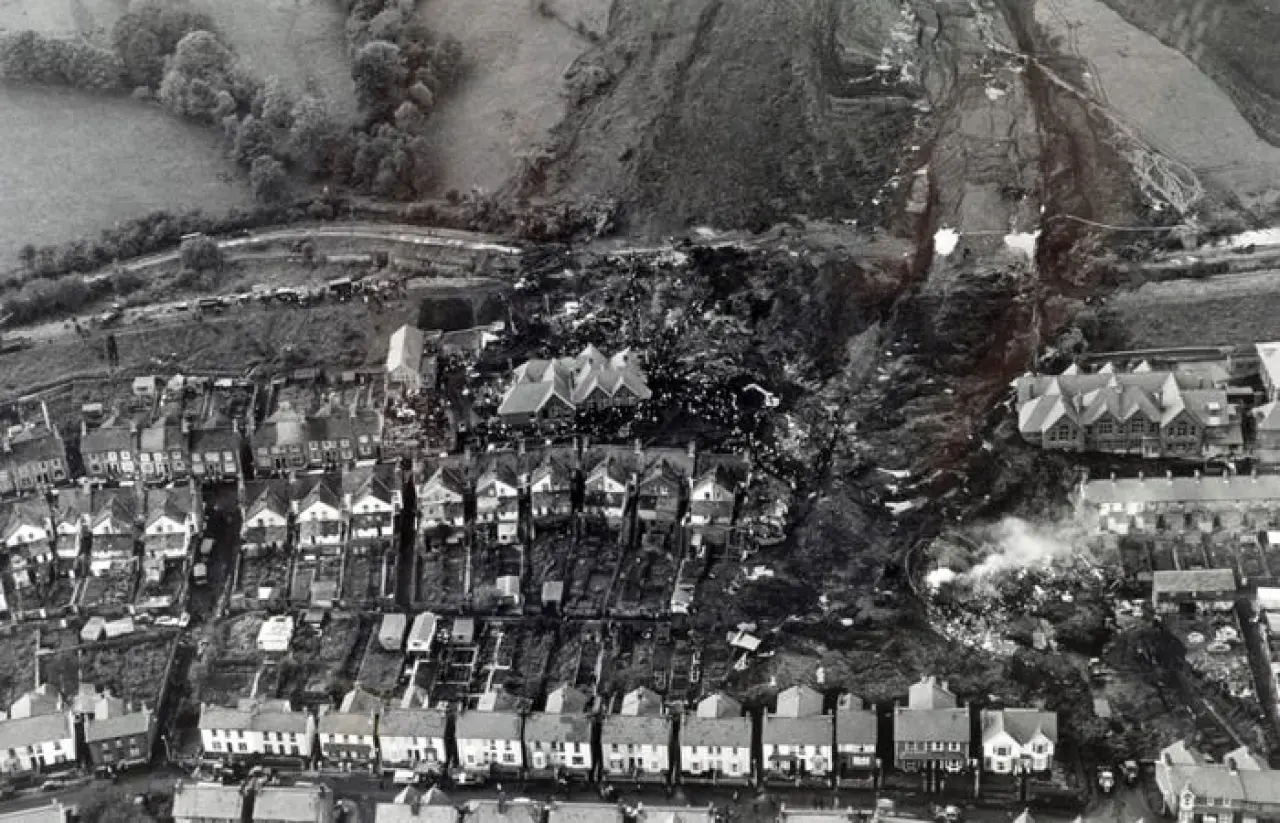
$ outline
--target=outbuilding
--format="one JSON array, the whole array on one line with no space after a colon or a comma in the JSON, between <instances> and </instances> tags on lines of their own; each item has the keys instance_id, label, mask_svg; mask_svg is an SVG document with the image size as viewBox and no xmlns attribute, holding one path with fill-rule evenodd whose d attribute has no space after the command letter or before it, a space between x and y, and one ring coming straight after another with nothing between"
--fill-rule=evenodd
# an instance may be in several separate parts
<instances>
[{"instance_id":1,"label":"outbuilding","mask_svg":"<svg viewBox=\"0 0 1280 823\"><path fill-rule=\"evenodd\" d=\"M423 612L416 617L411 627L406 648L409 653L427 655L431 652L437 631L438 623L438 616L431 612Z\"/></svg>"},{"instance_id":2,"label":"outbuilding","mask_svg":"<svg viewBox=\"0 0 1280 823\"><path fill-rule=\"evenodd\" d=\"M378 634L379 643L384 650L393 652L402 650L407 624L407 616L401 613L390 613L384 615Z\"/></svg>"},{"instance_id":3,"label":"outbuilding","mask_svg":"<svg viewBox=\"0 0 1280 823\"><path fill-rule=\"evenodd\" d=\"M269 617L261 626L257 640L257 646L260 651L268 653L282 653L288 651L294 629L294 617L287 615Z\"/></svg>"}]
</instances>

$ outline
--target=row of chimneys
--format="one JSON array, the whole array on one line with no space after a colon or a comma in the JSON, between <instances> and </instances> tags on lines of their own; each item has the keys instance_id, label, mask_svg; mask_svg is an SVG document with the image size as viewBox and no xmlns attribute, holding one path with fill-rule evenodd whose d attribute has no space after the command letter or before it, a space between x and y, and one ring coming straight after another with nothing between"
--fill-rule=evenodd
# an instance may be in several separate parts
<instances>
[{"instance_id":1,"label":"row of chimneys","mask_svg":"<svg viewBox=\"0 0 1280 823\"><path fill-rule=\"evenodd\" d=\"M1202 479L1202 472L1198 469L1193 471L1193 479L1198 481ZM1250 475L1251 479L1256 482L1259 476L1256 467L1251 470ZM1237 473L1228 465L1226 469L1226 477L1237 476ZM1166 480L1170 483L1174 481L1174 476L1171 470L1166 470ZM1109 479L1113 484L1117 482L1117 476L1115 472L1111 472ZM1137 480L1142 481L1146 479L1144 472L1140 470L1137 475ZM1087 471L1085 474L1085 481L1089 480Z\"/></svg>"}]
</instances>

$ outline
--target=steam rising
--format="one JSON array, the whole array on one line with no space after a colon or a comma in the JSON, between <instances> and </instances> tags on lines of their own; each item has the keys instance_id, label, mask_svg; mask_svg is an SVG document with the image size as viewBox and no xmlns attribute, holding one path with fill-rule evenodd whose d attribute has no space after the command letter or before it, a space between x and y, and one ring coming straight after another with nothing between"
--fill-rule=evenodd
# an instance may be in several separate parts
<instances>
[{"instance_id":1,"label":"steam rising","mask_svg":"<svg viewBox=\"0 0 1280 823\"><path fill-rule=\"evenodd\" d=\"M1015 517L1006 517L1000 521L945 536L934 547L942 549L934 555L938 566L927 574L926 583L932 591L948 583L990 584L995 577L1025 569L1048 566L1078 555L1085 545L1085 534L1079 522L1071 520L1038 524Z\"/></svg>"}]
</instances>

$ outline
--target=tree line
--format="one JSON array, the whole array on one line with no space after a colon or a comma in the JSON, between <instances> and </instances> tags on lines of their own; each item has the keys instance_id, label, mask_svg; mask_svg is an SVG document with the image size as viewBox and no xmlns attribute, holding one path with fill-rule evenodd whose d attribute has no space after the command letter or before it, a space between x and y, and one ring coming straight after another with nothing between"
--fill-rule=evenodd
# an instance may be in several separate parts
<instances>
[{"instance_id":1,"label":"tree line","mask_svg":"<svg viewBox=\"0 0 1280 823\"><path fill-rule=\"evenodd\" d=\"M83 41L49 37L30 31L0 37L0 77L96 90L131 90L135 98L156 100L169 111L193 122L220 128L232 158L247 171L254 196L261 204L276 205L288 199L290 172L312 181L331 181L380 198L409 199L423 195L434 181L430 147L421 130L439 98L457 83L463 68L461 45L453 38L440 38L414 19L412 0L346 0L348 46L361 121L347 125L333 115L323 97L294 94L274 77L261 82L244 69L205 12L148 0L122 16L113 27L110 50Z\"/></svg>"}]
</instances>

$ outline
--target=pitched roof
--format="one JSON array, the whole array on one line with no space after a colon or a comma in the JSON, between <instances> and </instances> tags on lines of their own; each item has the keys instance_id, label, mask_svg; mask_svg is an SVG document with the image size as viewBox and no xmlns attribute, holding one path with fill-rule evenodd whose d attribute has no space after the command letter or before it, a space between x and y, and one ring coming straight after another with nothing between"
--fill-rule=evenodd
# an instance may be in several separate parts
<instances>
[{"instance_id":1,"label":"pitched roof","mask_svg":"<svg viewBox=\"0 0 1280 823\"><path fill-rule=\"evenodd\" d=\"M421 708L410 709L398 708L389 708L382 713L379 722L378 731L380 736L390 736L432 738L443 738L445 734L446 720L445 714L435 709Z\"/></svg>"},{"instance_id":2,"label":"pitched roof","mask_svg":"<svg viewBox=\"0 0 1280 823\"><path fill-rule=\"evenodd\" d=\"M916 741L964 742L970 741L970 725L968 708L928 709L911 709L903 707L895 707L894 730L895 740Z\"/></svg>"},{"instance_id":3,"label":"pitched roof","mask_svg":"<svg viewBox=\"0 0 1280 823\"><path fill-rule=\"evenodd\" d=\"M80 440L80 450L82 454L97 454L111 451L122 452L131 452L135 449L134 438L134 432L127 426L107 424L98 428L88 430Z\"/></svg>"},{"instance_id":4,"label":"pitched roof","mask_svg":"<svg viewBox=\"0 0 1280 823\"><path fill-rule=\"evenodd\" d=\"M148 489L146 495L146 506L147 512L146 525L150 526L163 517L167 517L182 524L193 511L194 505L193 496L190 489L185 487L176 487L172 489Z\"/></svg>"},{"instance_id":5,"label":"pitched roof","mask_svg":"<svg viewBox=\"0 0 1280 823\"><path fill-rule=\"evenodd\" d=\"M56 712L0 721L0 750L19 749L40 744L46 742L71 738L73 734L67 715L61 712Z\"/></svg>"},{"instance_id":6,"label":"pitched roof","mask_svg":"<svg viewBox=\"0 0 1280 823\"><path fill-rule=\"evenodd\" d=\"M1225 477L1207 476L1192 479L1183 477L1143 479L1089 480L1082 485L1081 500L1087 504L1120 503L1165 504L1239 501L1247 502L1280 500L1280 475L1233 475Z\"/></svg>"},{"instance_id":7,"label":"pitched roof","mask_svg":"<svg viewBox=\"0 0 1280 823\"><path fill-rule=\"evenodd\" d=\"M202 708L199 723L200 729L244 730L301 733L306 733L308 716L305 712L284 710L273 705L262 704L233 708L204 704Z\"/></svg>"},{"instance_id":8,"label":"pitched roof","mask_svg":"<svg viewBox=\"0 0 1280 823\"><path fill-rule=\"evenodd\" d=\"M321 714L317 721L317 731L321 734L340 734L362 736L372 736L375 730L374 725L374 718L372 713L347 712L343 711L328 711Z\"/></svg>"},{"instance_id":9,"label":"pitched roof","mask_svg":"<svg viewBox=\"0 0 1280 823\"><path fill-rule=\"evenodd\" d=\"M254 799L252 820L257 821L288 821L292 823L318 823L329 820L331 816L332 797L326 786L279 786L269 785L258 789Z\"/></svg>"},{"instance_id":10,"label":"pitched roof","mask_svg":"<svg viewBox=\"0 0 1280 823\"><path fill-rule=\"evenodd\" d=\"M867 709L839 709L836 714L836 736L837 744L841 745L857 743L869 743L874 744L878 738L878 723L876 713Z\"/></svg>"},{"instance_id":11,"label":"pitched roof","mask_svg":"<svg viewBox=\"0 0 1280 823\"><path fill-rule=\"evenodd\" d=\"M815 690L805 685L795 685L785 690L779 694L777 700L776 715L780 717L790 717L795 718L822 714L823 708L823 696Z\"/></svg>"},{"instance_id":12,"label":"pitched roof","mask_svg":"<svg viewBox=\"0 0 1280 823\"><path fill-rule=\"evenodd\" d=\"M334 475L318 475L299 480L291 492L293 499L298 501L298 512L304 512L317 503L321 503L336 510L341 510L342 506L340 491L340 479Z\"/></svg>"},{"instance_id":13,"label":"pitched roof","mask_svg":"<svg viewBox=\"0 0 1280 823\"><path fill-rule=\"evenodd\" d=\"M11 502L0 511L0 539L8 540L16 530L24 526L33 526L43 529L47 528L49 517L47 505L43 499L38 497L23 497Z\"/></svg>"},{"instance_id":14,"label":"pitched roof","mask_svg":"<svg viewBox=\"0 0 1280 823\"><path fill-rule=\"evenodd\" d=\"M136 521L138 501L134 490L129 488L122 488L116 489L105 488L94 490L93 495L94 508L91 523L95 526L109 517L127 524L132 524Z\"/></svg>"},{"instance_id":15,"label":"pitched roof","mask_svg":"<svg viewBox=\"0 0 1280 823\"><path fill-rule=\"evenodd\" d=\"M1200 570L1178 570L1154 571L1152 579L1153 593L1183 594L1214 593L1235 591L1238 585L1234 571L1230 569L1202 569Z\"/></svg>"},{"instance_id":16,"label":"pitched roof","mask_svg":"<svg viewBox=\"0 0 1280 823\"><path fill-rule=\"evenodd\" d=\"M512 711L493 711L477 710L460 713L455 720L455 738L460 739L470 739L521 740L521 715Z\"/></svg>"},{"instance_id":17,"label":"pitched roof","mask_svg":"<svg viewBox=\"0 0 1280 823\"><path fill-rule=\"evenodd\" d=\"M537 413L554 398L559 400L566 406L572 406L568 390L556 382L517 382L505 393L498 410L498 415L523 415Z\"/></svg>"},{"instance_id":18,"label":"pitched roof","mask_svg":"<svg viewBox=\"0 0 1280 823\"><path fill-rule=\"evenodd\" d=\"M342 486L344 493L352 495L353 503L369 495L391 506L394 501L395 467L391 465L381 464L376 466L356 467L344 473L342 477Z\"/></svg>"},{"instance_id":19,"label":"pitched roof","mask_svg":"<svg viewBox=\"0 0 1280 823\"><path fill-rule=\"evenodd\" d=\"M289 513L288 492L288 486L286 481L277 481L267 480L252 484L246 484L246 497L249 501L249 506L244 517L246 521L253 519L259 513L265 511L287 518Z\"/></svg>"},{"instance_id":20,"label":"pitched roof","mask_svg":"<svg viewBox=\"0 0 1280 823\"><path fill-rule=\"evenodd\" d=\"M230 451L234 454L238 453L240 446L240 434L233 429L226 427L210 427L208 428L196 428L191 431L191 449L193 453L220 452Z\"/></svg>"},{"instance_id":21,"label":"pitched roof","mask_svg":"<svg viewBox=\"0 0 1280 823\"><path fill-rule=\"evenodd\" d=\"M571 485L571 472L566 462L552 452L548 451L544 454L536 467L531 474L530 481L531 486L538 484L542 480L549 478L552 490L568 490Z\"/></svg>"},{"instance_id":22,"label":"pitched roof","mask_svg":"<svg viewBox=\"0 0 1280 823\"><path fill-rule=\"evenodd\" d=\"M593 465L586 477L586 483L590 484L605 477L622 484L626 484L630 478L628 468L617 455L611 453L606 455Z\"/></svg>"},{"instance_id":23,"label":"pitched roof","mask_svg":"<svg viewBox=\"0 0 1280 823\"><path fill-rule=\"evenodd\" d=\"M100 719L94 718L86 718L84 726L86 742L93 742L137 735L146 735L151 728L152 714L147 708L139 711L125 713Z\"/></svg>"},{"instance_id":24,"label":"pitched roof","mask_svg":"<svg viewBox=\"0 0 1280 823\"><path fill-rule=\"evenodd\" d=\"M144 452L166 452L177 449L184 449L186 445L186 437L179 425L162 422L143 428L140 433L140 450Z\"/></svg>"},{"instance_id":25,"label":"pitched roof","mask_svg":"<svg viewBox=\"0 0 1280 823\"><path fill-rule=\"evenodd\" d=\"M204 782L179 781L175 787L172 814L175 819L208 820L240 820L244 800L239 786L224 786L218 783Z\"/></svg>"},{"instance_id":26,"label":"pitched roof","mask_svg":"<svg viewBox=\"0 0 1280 823\"><path fill-rule=\"evenodd\" d=\"M589 701L588 697L578 690L566 684L562 684L548 695L545 709L546 713L579 713L585 711Z\"/></svg>"},{"instance_id":27,"label":"pitched roof","mask_svg":"<svg viewBox=\"0 0 1280 823\"><path fill-rule=\"evenodd\" d=\"M60 523L77 524L82 522L85 516L89 514L92 506L92 499L91 492L88 488L75 487L56 490L55 495L55 525Z\"/></svg>"},{"instance_id":28,"label":"pitched roof","mask_svg":"<svg viewBox=\"0 0 1280 823\"><path fill-rule=\"evenodd\" d=\"M799 744L829 746L832 742L834 717L820 714L796 717L790 716L766 715L762 730L762 742L769 744Z\"/></svg>"},{"instance_id":29,"label":"pitched roof","mask_svg":"<svg viewBox=\"0 0 1280 823\"><path fill-rule=\"evenodd\" d=\"M1020 745L1026 746L1038 734L1042 734L1053 743L1058 741L1057 720L1057 713L1028 708L1008 708L1000 710L985 710L981 712L982 735L985 742L1002 733L1007 733Z\"/></svg>"},{"instance_id":30,"label":"pitched roof","mask_svg":"<svg viewBox=\"0 0 1280 823\"><path fill-rule=\"evenodd\" d=\"M391 372L404 368L416 371L420 370L425 343L425 336L422 330L410 325L404 325L399 328L390 336L386 366L386 371Z\"/></svg>"},{"instance_id":31,"label":"pitched roof","mask_svg":"<svg viewBox=\"0 0 1280 823\"><path fill-rule=\"evenodd\" d=\"M547 742L590 742L592 729L592 720L590 716L580 713L559 713L533 712L525 719L523 736L525 740Z\"/></svg>"},{"instance_id":32,"label":"pitched roof","mask_svg":"<svg viewBox=\"0 0 1280 823\"><path fill-rule=\"evenodd\" d=\"M661 715L663 711L663 702L661 697L651 690L645 687L639 687L625 694L620 714L634 716Z\"/></svg>"},{"instance_id":33,"label":"pitched roof","mask_svg":"<svg viewBox=\"0 0 1280 823\"><path fill-rule=\"evenodd\" d=\"M49 430L42 425L28 427L8 438L9 449L8 453L0 453L0 464L20 465L31 462L54 459L65 460L65 449L62 439L56 430Z\"/></svg>"},{"instance_id":34,"label":"pitched roof","mask_svg":"<svg viewBox=\"0 0 1280 823\"><path fill-rule=\"evenodd\" d=\"M696 706L696 716L706 718L736 718L742 715L742 707L738 702L723 693L717 693L703 698Z\"/></svg>"},{"instance_id":35,"label":"pitched roof","mask_svg":"<svg viewBox=\"0 0 1280 823\"><path fill-rule=\"evenodd\" d=\"M633 744L668 745L673 718L663 715L640 715L611 714L604 717L602 727L602 741L605 746L616 744L621 745Z\"/></svg>"},{"instance_id":36,"label":"pitched roof","mask_svg":"<svg viewBox=\"0 0 1280 823\"><path fill-rule=\"evenodd\" d=\"M750 717L704 717L696 715L686 715L682 718L679 743L683 746L722 746L747 747L751 746L752 724Z\"/></svg>"},{"instance_id":37,"label":"pitched roof","mask_svg":"<svg viewBox=\"0 0 1280 823\"><path fill-rule=\"evenodd\" d=\"M432 473L425 483L423 487L437 486L459 495L464 495L466 491L466 484L462 474L452 467L441 466Z\"/></svg>"}]
</instances>

